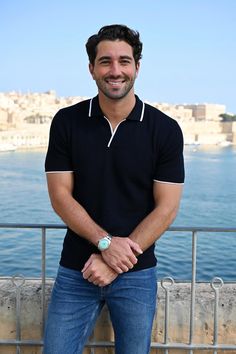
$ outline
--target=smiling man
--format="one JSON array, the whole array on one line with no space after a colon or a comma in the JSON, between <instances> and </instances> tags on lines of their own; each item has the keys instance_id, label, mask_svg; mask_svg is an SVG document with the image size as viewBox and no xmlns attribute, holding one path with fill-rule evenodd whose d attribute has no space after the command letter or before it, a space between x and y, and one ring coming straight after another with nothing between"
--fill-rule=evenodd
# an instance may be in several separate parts
<instances>
[{"instance_id":1,"label":"smiling man","mask_svg":"<svg viewBox=\"0 0 236 354\"><path fill-rule=\"evenodd\" d=\"M60 110L52 121L49 144L45 165L49 194L53 208L66 224L68 228L65 238L58 272L51 298L45 335L44 354L81 354L103 305L107 303L115 335L115 354L149 354L152 325L156 307L157 285L156 273L155 242L175 219L178 210L184 178L183 149L183 140L181 131L176 121L168 117L153 107L141 101L134 93L134 84L139 71L142 47L138 33L123 25L110 25L100 29L98 33L89 38L86 45L89 61L89 70L98 87L98 96Z\"/></svg>"}]
</instances>

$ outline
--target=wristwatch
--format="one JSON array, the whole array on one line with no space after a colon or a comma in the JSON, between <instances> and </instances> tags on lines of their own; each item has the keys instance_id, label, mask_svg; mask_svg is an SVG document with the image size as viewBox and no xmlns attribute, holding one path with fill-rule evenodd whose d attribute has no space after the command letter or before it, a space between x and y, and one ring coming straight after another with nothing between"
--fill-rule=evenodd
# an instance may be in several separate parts
<instances>
[{"instance_id":1,"label":"wristwatch","mask_svg":"<svg viewBox=\"0 0 236 354\"><path fill-rule=\"evenodd\" d=\"M112 236L109 234L106 235L106 236L99 240L98 244L98 248L100 251L104 251L104 250L108 249L111 243Z\"/></svg>"}]
</instances>

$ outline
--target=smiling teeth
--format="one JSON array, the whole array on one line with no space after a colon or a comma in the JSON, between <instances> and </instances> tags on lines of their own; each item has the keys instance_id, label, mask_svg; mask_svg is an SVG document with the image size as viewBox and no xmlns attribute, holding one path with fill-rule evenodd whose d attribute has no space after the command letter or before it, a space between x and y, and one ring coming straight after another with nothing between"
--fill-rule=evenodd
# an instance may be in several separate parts
<instances>
[{"instance_id":1,"label":"smiling teeth","mask_svg":"<svg viewBox=\"0 0 236 354\"><path fill-rule=\"evenodd\" d=\"M123 82L121 81L117 82L116 80L116 82L110 81L109 80L109 84L113 85L114 86L118 86Z\"/></svg>"}]
</instances>

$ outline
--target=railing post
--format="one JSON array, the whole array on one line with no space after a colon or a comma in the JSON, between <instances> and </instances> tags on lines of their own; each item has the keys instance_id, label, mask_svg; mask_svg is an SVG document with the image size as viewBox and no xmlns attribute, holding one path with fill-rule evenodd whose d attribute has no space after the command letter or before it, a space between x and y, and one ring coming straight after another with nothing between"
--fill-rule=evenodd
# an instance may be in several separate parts
<instances>
[{"instance_id":1,"label":"railing post","mask_svg":"<svg viewBox=\"0 0 236 354\"><path fill-rule=\"evenodd\" d=\"M191 299L190 318L190 325L189 340L189 344L192 345L193 343L194 326L195 314L195 305L196 285L196 266L197 246L197 233L198 232L194 231L192 233L192 272L191 291ZM193 354L193 350L191 349L189 352L189 354Z\"/></svg>"},{"instance_id":2,"label":"railing post","mask_svg":"<svg viewBox=\"0 0 236 354\"><path fill-rule=\"evenodd\" d=\"M42 338L44 334L45 324L45 319L46 315L45 304L45 292L46 274L46 228L44 227L42 227L42 251L41 268L42 286L41 302L42 310Z\"/></svg>"},{"instance_id":3,"label":"railing post","mask_svg":"<svg viewBox=\"0 0 236 354\"><path fill-rule=\"evenodd\" d=\"M170 288L173 286L174 282L173 278L171 277L166 277L161 280L161 285L162 287L165 291L166 296L165 299L165 325L164 344L168 344L169 340L169 305L170 299L169 301L170 295ZM168 354L170 352L166 348L164 354Z\"/></svg>"},{"instance_id":4,"label":"railing post","mask_svg":"<svg viewBox=\"0 0 236 354\"><path fill-rule=\"evenodd\" d=\"M214 307L214 329L213 340L213 344L217 346L218 344L218 314L219 296L219 289L222 288L223 284L223 280L220 278L216 277L212 280L211 284L212 290L213 288L215 294ZM215 349L213 354L217 354L217 349L216 351Z\"/></svg>"},{"instance_id":5,"label":"railing post","mask_svg":"<svg viewBox=\"0 0 236 354\"><path fill-rule=\"evenodd\" d=\"M24 276L20 275L16 275L12 277L11 280L16 289L16 340L19 341L21 340L21 289L25 282L25 280ZM16 354L20 354L21 353L21 349L19 345L17 345L16 348Z\"/></svg>"}]
</instances>

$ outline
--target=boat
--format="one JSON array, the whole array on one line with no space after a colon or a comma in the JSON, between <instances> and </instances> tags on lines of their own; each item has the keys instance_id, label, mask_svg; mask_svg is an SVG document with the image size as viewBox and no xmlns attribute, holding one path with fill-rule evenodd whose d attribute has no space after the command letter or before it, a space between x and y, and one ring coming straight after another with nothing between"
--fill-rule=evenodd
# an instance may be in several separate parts
<instances>
[{"instance_id":1,"label":"boat","mask_svg":"<svg viewBox=\"0 0 236 354\"><path fill-rule=\"evenodd\" d=\"M222 141L217 144L218 145L222 147L227 147L233 144L229 141Z\"/></svg>"},{"instance_id":2,"label":"boat","mask_svg":"<svg viewBox=\"0 0 236 354\"><path fill-rule=\"evenodd\" d=\"M13 144L8 143L4 143L2 144L1 142L0 147L0 152L12 152L16 150L17 150L17 146Z\"/></svg>"}]
</instances>

